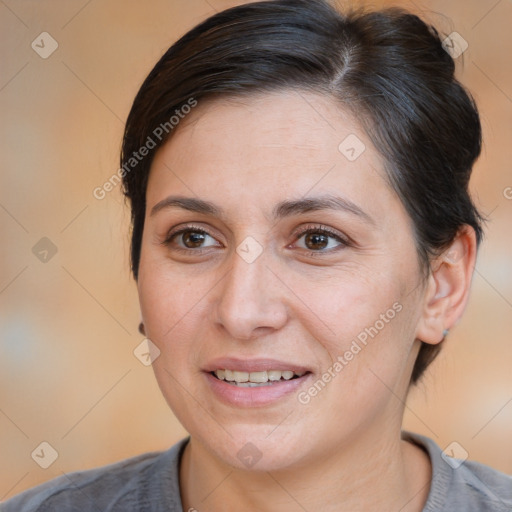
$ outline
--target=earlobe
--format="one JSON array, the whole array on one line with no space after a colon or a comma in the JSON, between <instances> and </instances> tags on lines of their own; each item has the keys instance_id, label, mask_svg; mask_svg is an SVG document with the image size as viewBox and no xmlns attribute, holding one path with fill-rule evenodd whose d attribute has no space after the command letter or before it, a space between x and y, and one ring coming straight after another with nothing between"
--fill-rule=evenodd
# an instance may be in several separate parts
<instances>
[{"instance_id":1,"label":"earlobe","mask_svg":"<svg viewBox=\"0 0 512 512\"><path fill-rule=\"evenodd\" d=\"M433 261L431 273L428 278L428 285L425 290L424 302L422 315L419 321L415 337L426 343L433 344L439 344L446 335L446 330L451 328L458 320L464 311L469 295L470 288L476 257L476 236L473 228L465 224L459 231L451 246Z\"/></svg>"}]
</instances>

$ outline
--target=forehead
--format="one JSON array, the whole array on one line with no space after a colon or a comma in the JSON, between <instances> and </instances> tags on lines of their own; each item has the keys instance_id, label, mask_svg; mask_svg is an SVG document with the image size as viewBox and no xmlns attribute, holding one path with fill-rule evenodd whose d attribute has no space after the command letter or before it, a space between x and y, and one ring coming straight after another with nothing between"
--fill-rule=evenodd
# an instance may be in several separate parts
<instances>
[{"instance_id":1,"label":"forehead","mask_svg":"<svg viewBox=\"0 0 512 512\"><path fill-rule=\"evenodd\" d=\"M216 195L229 196L249 204L258 201L279 201L284 196L299 197L312 193L341 193L365 204L377 214L380 206L384 208L386 203L397 199L387 183L382 160L357 121L332 98L301 91L285 91L276 93L232 98L219 98L202 101L180 122L172 136L157 152L151 169L147 192L148 206L154 204L171 192L214 199ZM371 199L367 197L371 189Z\"/></svg>"},{"instance_id":2,"label":"forehead","mask_svg":"<svg viewBox=\"0 0 512 512\"><path fill-rule=\"evenodd\" d=\"M256 150L260 158L268 155L274 158L278 156L300 159L305 155L334 164L343 154L340 150L339 144L349 135L353 134L359 152L363 149L362 140L365 136L355 117L339 105L334 98L299 90L286 90L276 92L201 100L196 108L181 121L170 143L176 147L180 142L199 143L200 138L206 138L204 145L219 157L222 157L221 149L231 154L237 151L242 155L254 156L249 152ZM350 152L344 155L351 157Z\"/></svg>"}]
</instances>

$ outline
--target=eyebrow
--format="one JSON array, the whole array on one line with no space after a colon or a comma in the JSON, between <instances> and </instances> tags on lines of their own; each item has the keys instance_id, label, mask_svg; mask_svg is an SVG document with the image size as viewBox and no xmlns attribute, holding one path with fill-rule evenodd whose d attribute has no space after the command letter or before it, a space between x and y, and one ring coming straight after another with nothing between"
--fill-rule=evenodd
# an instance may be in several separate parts
<instances>
[{"instance_id":1,"label":"eyebrow","mask_svg":"<svg viewBox=\"0 0 512 512\"><path fill-rule=\"evenodd\" d=\"M317 197L309 197L293 200L286 200L279 203L272 209L272 219L276 220L295 215L316 211L323 211L328 210L343 211L358 217L365 222L369 224L375 225L374 219L370 216L356 204L348 199L341 197L328 194ZM149 216L153 216L161 210L175 207L201 214L215 216L221 218L225 218L225 213L222 208L209 201L196 198L192 198L180 196L169 196L153 206Z\"/></svg>"}]
</instances>

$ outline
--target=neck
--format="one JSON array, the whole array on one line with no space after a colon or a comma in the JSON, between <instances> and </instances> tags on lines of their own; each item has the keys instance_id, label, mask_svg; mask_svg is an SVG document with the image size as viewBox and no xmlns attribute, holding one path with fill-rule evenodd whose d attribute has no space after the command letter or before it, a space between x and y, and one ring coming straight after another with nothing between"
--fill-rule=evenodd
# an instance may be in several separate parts
<instances>
[{"instance_id":1,"label":"neck","mask_svg":"<svg viewBox=\"0 0 512 512\"><path fill-rule=\"evenodd\" d=\"M430 458L421 448L401 440L399 435L386 437L371 430L362 435L358 433L356 440L352 440L307 464L294 465L278 471L240 470L226 464L213 455L199 442L192 438L185 449L180 466L180 481L183 509L204 512L251 510L289 512L309 510L321 510L325 512L351 512L373 510L399 510L403 512L421 512L427 498L431 476Z\"/></svg>"}]
</instances>

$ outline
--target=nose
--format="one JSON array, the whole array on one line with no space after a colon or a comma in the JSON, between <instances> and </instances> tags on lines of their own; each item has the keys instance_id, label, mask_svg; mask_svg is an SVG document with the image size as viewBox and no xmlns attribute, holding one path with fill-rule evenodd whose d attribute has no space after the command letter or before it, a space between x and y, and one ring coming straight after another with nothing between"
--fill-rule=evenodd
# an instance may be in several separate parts
<instances>
[{"instance_id":1,"label":"nose","mask_svg":"<svg viewBox=\"0 0 512 512\"><path fill-rule=\"evenodd\" d=\"M221 280L217 305L217 321L220 326L225 329L231 338L241 340L250 340L262 335L270 333L283 327L287 321L288 313L286 294L287 288L279 278L276 270L271 270L269 263L270 258L266 257L265 251L255 260L249 263L234 251L232 257L232 264L225 277Z\"/></svg>"}]
</instances>

